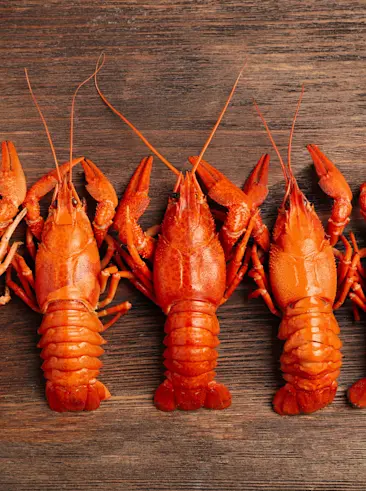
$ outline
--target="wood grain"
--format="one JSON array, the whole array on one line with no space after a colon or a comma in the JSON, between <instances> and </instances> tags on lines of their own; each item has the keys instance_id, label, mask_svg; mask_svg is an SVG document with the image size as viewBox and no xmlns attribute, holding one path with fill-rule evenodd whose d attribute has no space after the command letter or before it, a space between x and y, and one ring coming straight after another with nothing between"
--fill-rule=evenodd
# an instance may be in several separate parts
<instances>
[{"instance_id":1,"label":"wood grain","mask_svg":"<svg viewBox=\"0 0 366 491\"><path fill-rule=\"evenodd\" d=\"M251 102L254 96L265 114L283 153L286 148L290 125L301 85L305 83L305 94L296 128L292 163L301 186L325 222L332 204L318 188L305 144L316 143L341 167L357 197L359 184L365 179L366 125L366 4L362 1L208 1L204 0L98 1L0 1L0 138L15 141L30 186L52 166L52 158L42 126L27 90L23 69L27 67L36 93L43 108L61 161L68 159L70 102L75 86L92 72L101 50L108 58L99 80L106 94L175 165L183 168L186 157L199 151L219 112L246 55L250 62L229 110L206 155L221 170L240 186L262 152L272 150ZM352 410L346 402L345 391L352 382L366 374L365 316L357 325L352 320L349 303L337 313L342 332L344 363L335 404L315 415L282 419L271 410L271 397L282 382L277 363L282 344L276 338L278 323L260 301L247 302L248 280L218 313L222 329L218 378L233 390L233 406L224 412L160 413L152 406L152 393L162 379L162 345L164 317L157 308L126 284L120 289L118 299L130 298L135 308L105 335L108 341L101 378L114 396L93 414L54 414L46 407L36 331L41 319L17 299L0 311L2 346L0 376L0 489L5 491L50 490L233 490L309 491L314 490L366 490L366 412ZM86 155L102 167L121 195L137 163L148 153L141 142L101 103L92 84L81 90L76 109L75 155ZM146 227L160 220L175 178L156 160L151 190L151 205L141 222ZM284 188L278 160L273 156L270 174L270 195L262 209L265 222L272 225ZM363 245L365 226L355 209L351 224ZM85 196L82 172L76 172L77 189Z\"/></svg>"}]
</instances>

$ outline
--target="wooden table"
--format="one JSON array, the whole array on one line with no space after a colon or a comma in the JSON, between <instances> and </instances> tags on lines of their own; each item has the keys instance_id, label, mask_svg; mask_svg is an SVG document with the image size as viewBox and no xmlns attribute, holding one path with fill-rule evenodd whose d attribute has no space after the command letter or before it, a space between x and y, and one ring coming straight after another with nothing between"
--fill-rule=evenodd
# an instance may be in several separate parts
<instances>
[{"instance_id":1,"label":"wooden table","mask_svg":"<svg viewBox=\"0 0 366 491\"><path fill-rule=\"evenodd\" d=\"M188 155L197 154L210 131L244 60L249 54L248 67L223 122L207 152L206 157L240 187L261 153L269 151L273 157L270 172L270 195L262 208L265 222L271 227L285 187L280 167L252 104L253 97L258 101L284 154L301 85L305 84L305 93L296 128L293 150L293 166L302 189L313 202L325 224L332 203L321 191L304 144L317 143L345 174L356 196L364 175L366 144L366 3L354 1L187 1L43 1L1 2L0 38L1 42L0 85L1 138L14 140L30 186L54 165L44 131L26 86L23 68L28 67L34 90L44 111L61 161L68 160L70 99L77 84L92 73L97 57L103 50L108 58L99 79L106 94L176 166L183 168ZM337 314L342 333L344 361L337 398L331 406L313 415L291 418L279 416L272 411L271 398L282 382L278 361L282 345L276 338L278 323L260 300L247 302L248 279L220 310L221 340L218 379L232 388L233 406L223 412L161 413L152 404L153 392L163 378L162 347L164 317L157 307L124 283L119 290L118 300L131 299L134 309L105 334L108 342L101 378L114 396L94 413L57 414L50 411L45 401L36 331L41 319L16 298L0 311L2 346L0 376L0 490L154 490L158 491L227 490L366 490L366 412L352 409L346 402L345 391L352 382L366 374L365 340L365 318L354 324L349 302ZM149 153L139 139L102 104L91 83L77 97L74 155L86 155L98 164L113 183L120 197L139 160ZM175 177L155 158L151 190L151 206L140 222L145 228L161 220ZM351 223L362 245L365 226L355 205ZM85 195L83 173L78 169L74 180L81 195ZM23 225L16 236L25 236Z\"/></svg>"}]
</instances>

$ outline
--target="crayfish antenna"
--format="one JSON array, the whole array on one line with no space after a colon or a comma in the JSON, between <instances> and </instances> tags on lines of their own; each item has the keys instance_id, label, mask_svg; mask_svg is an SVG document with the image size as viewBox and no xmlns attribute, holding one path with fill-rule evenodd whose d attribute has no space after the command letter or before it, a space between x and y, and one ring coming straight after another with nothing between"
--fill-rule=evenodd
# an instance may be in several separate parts
<instances>
[{"instance_id":1,"label":"crayfish antenna","mask_svg":"<svg viewBox=\"0 0 366 491\"><path fill-rule=\"evenodd\" d=\"M255 100L253 102L258 114L261 119L263 123L272 145L279 159L286 182L286 189L281 208L283 208L287 200L293 186L295 186L298 188L297 182L293 174L291 164L291 157L292 143L296 121L300 107L304 92L304 86L303 84L299 98L293 120L289 138L288 149L288 161L286 166L281 156L278 148L276 144L266 121L257 104Z\"/></svg>"},{"instance_id":2,"label":"crayfish antenna","mask_svg":"<svg viewBox=\"0 0 366 491\"><path fill-rule=\"evenodd\" d=\"M124 121L145 144L168 168L178 176L179 176L180 172L164 157L158 151L130 121L120 112L112 105L104 95L99 87L97 80L97 74L99 70L98 68L100 63L100 56L97 62L96 69L94 76L95 82L95 86L97 90L99 95L104 103L123 121Z\"/></svg>"},{"instance_id":3,"label":"crayfish antenna","mask_svg":"<svg viewBox=\"0 0 366 491\"><path fill-rule=\"evenodd\" d=\"M291 187L294 186L298 189L298 185L296 180L293 174L291 164L291 159L292 143L294 132L296 121L300 107L304 92L304 84L302 88L297 105L293 119L292 125L289 138L288 149L288 160L287 164L288 164L287 168L288 170L289 180L284 198L283 203L286 203L288 197L291 191Z\"/></svg>"},{"instance_id":4,"label":"crayfish antenna","mask_svg":"<svg viewBox=\"0 0 366 491\"><path fill-rule=\"evenodd\" d=\"M178 192L179 187L183 177L183 174L180 172L177 178L177 180L173 190L173 194L174 193Z\"/></svg>"},{"instance_id":5,"label":"crayfish antenna","mask_svg":"<svg viewBox=\"0 0 366 491\"><path fill-rule=\"evenodd\" d=\"M53 156L57 171L57 175L59 183L61 183L61 176L58 162L54 145L48 128L47 124L40 107L34 94L32 89L27 69L25 67L25 74L29 90L33 101L37 109L40 116L46 132Z\"/></svg>"},{"instance_id":6,"label":"crayfish antenna","mask_svg":"<svg viewBox=\"0 0 366 491\"><path fill-rule=\"evenodd\" d=\"M248 62L248 57L245 61L243 66L239 73L239 74L233 86L225 104L213 128L202 149L192 170L192 174L196 174L195 173L202 159L204 154L212 140L218 127L219 126L226 111L231 101L243 72Z\"/></svg>"},{"instance_id":7,"label":"crayfish antenna","mask_svg":"<svg viewBox=\"0 0 366 491\"><path fill-rule=\"evenodd\" d=\"M286 190L290 179L289 178L287 170L281 155L270 130L266 121L255 100L253 98L253 103L256 110L265 128L271 143L279 159L283 173L284 176L286 181Z\"/></svg>"},{"instance_id":8,"label":"crayfish antenna","mask_svg":"<svg viewBox=\"0 0 366 491\"><path fill-rule=\"evenodd\" d=\"M89 77L79 84L75 91L73 95L71 107L70 128L70 144L69 177L69 182L71 185L72 179L72 164L71 166L73 151L73 141L74 125L74 121L75 103L77 94L80 88L84 85L95 76L101 70L103 66L105 61L105 56L103 52L98 59L98 64L96 68L93 73ZM99 61L102 56L102 61L99 65Z\"/></svg>"},{"instance_id":9,"label":"crayfish antenna","mask_svg":"<svg viewBox=\"0 0 366 491\"><path fill-rule=\"evenodd\" d=\"M288 146L288 169L290 176L291 179L294 179L291 166L291 157L292 143L295 126L296 121L300 107L304 93L304 86L303 84L302 89L299 98L295 113L293 119Z\"/></svg>"}]
</instances>

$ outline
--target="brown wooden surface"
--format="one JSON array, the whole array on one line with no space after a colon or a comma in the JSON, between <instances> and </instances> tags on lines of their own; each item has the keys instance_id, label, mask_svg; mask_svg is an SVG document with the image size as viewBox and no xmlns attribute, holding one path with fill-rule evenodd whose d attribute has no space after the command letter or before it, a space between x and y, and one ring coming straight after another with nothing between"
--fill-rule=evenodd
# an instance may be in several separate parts
<instances>
[{"instance_id":1,"label":"brown wooden surface","mask_svg":"<svg viewBox=\"0 0 366 491\"><path fill-rule=\"evenodd\" d=\"M366 128L366 3L359 1L146 1L65 2L48 0L0 2L0 138L14 140L30 186L53 165L45 134L27 89L22 68L28 67L35 91L44 110L61 161L68 160L70 100L76 85L92 72L97 57L103 49L108 59L99 80L106 93L173 163L182 167L187 156L199 151L246 56L250 54L248 67L225 119L206 154L208 159L240 186L263 151L273 152L250 100L255 96L269 122L281 149L285 152L291 121L302 82L306 90L297 125L293 149L293 165L301 186L325 222L332 203L319 190L305 143L315 142L336 162L347 177L356 196L364 175ZM224 412L161 413L152 406L152 393L162 379L162 343L164 318L158 308L126 285L119 290L118 299L131 298L133 311L105 334L108 341L101 378L114 396L93 414L52 414L45 402L36 330L41 318L16 299L0 311L2 347L0 361L0 489L6 491L39 490L227 490L366 490L366 412L353 410L345 401L346 387L366 373L365 315L357 325L352 320L349 303L336 314L341 326L344 361L337 398L329 408L310 416L282 419L271 410L271 397L282 382L277 363L282 344L276 338L278 322L260 301L246 301L248 280L218 313L222 328L218 378L233 390L233 406ZM75 155L87 155L103 169L121 195L138 161L148 153L142 143L104 107L91 84L81 90L76 109ZM145 227L160 221L175 178L155 159L151 192L151 205L142 222ZM270 194L263 208L264 220L271 226L283 191L283 179L275 156L270 171ZM366 226L355 209L352 224L362 242ZM79 169L76 179L78 191L83 192L83 176Z\"/></svg>"}]
</instances>

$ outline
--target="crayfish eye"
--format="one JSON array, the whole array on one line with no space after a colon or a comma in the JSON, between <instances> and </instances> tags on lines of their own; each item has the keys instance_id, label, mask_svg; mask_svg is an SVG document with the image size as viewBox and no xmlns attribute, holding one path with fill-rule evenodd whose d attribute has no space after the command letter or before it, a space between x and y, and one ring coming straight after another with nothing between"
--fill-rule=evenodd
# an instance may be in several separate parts
<instances>
[{"instance_id":1,"label":"crayfish eye","mask_svg":"<svg viewBox=\"0 0 366 491\"><path fill-rule=\"evenodd\" d=\"M180 193L176 192L171 192L169 195L170 198L175 199L179 199L180 197Z\"/></svg>"},{"instance_id":2,"label":"crayfish eye","mask_svg":"<svg viewBox=\"0 0 366 491\"><path fill-rule=\"evenodd\" d=\"M76 207L78 203L76 199L77 198L72 198L72 200L71 201L73 206Z\"/></svg>"}]
</instances>

